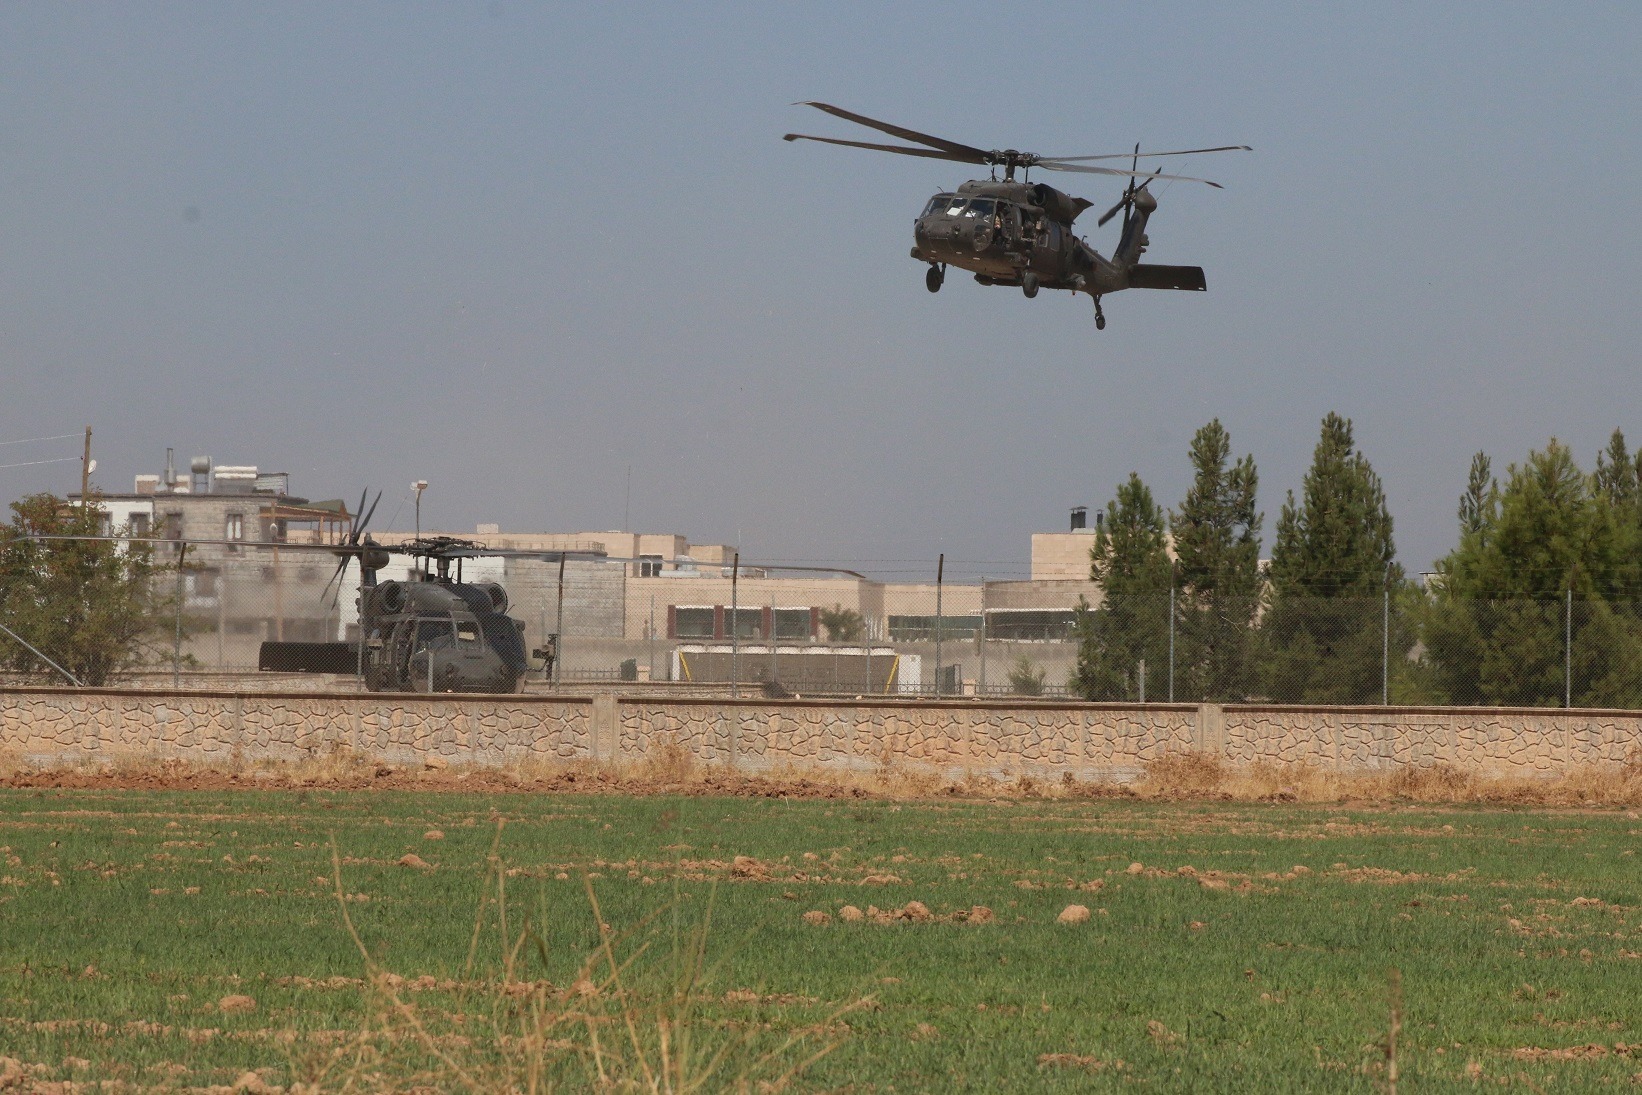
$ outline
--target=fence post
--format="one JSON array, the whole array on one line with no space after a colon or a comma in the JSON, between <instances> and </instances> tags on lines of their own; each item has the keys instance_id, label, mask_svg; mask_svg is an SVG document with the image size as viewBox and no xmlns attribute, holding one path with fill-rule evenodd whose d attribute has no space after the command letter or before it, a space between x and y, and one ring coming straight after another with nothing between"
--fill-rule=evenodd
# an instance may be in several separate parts
<instances>
[{"instance_id":1,"label":"fence post","mask_svg":"<svg viewBox=\"0 0 1642 1095\"><path fill-rule=\"evenodd\" d=\"M182 636L183 607L185 598L184 575L184 568L187 546L187 541L179 541L179 551L177 565L176 600L173 655L173 690L180 690L180 655Z\"/></svg>"},{"instance_id":2,"label":"fence post","mask_svg":"<svg viewBox=\"0 0 1642 1095\"><path fill-rule=\"evenodd\" d=\"M987 689L987 652L986 648L987 634L986 593L987 585L985 576L982 574L980 597L980 625L978 633L979 666L977 696L985 696Z\"/></svg>"},{"instance_id":3,"label":"fence post","mask_svg":"<svg viewBox=\"0 0 1642 1095\"><path fill-rule=\"evenodd\" d=\"M1572 592L1571 584L1566 594L1565 611L1565 690L1564 705L1565 709L1571 708L1571 670L1572 636L1571 620L1572 606Z\"/></svg>"},{"instance_id":4,"label":"fence post","mask_svg":"<svg viewBox=\"0 0 1642 1095\"><path fill-rule=\"evenodd\" d=\"M943 596L944 552L938 555L935 633L935 664L934 685L936 699L942 695L942 626Z\"/></svg>"},{"instance_id":5,"label":"fence post","mask_svg":"<svg viewBox=\"0 0 1642 1095\"><path fill-rule=\"evenodd\" d=\"M739 551L734 553L732 567L732 597L730 630L732 651L731 672L731 690L732 698L739 698L739 618L738 597Z\"/></svg>"},{"instance_id":6,"label":"fence post","mask_svg":"<svg viewBox=\"0 0 1642 1095\"><path fill-rule=\"evenodd\" d=\"M1383 593L1382 630L1382 706L1389 706L1389 615L1390 567L1388 563Z\"/></svg>"},{"instance_id":7,"label":"fence post","mask_svg":"<svg viewBox=\"0 0 1642 1095\"><path fill-rule=\"evenodd\" d=\"M563 617L564 583L566 553L561 550L558 562L557 599L555 630L555 641L553 645L554 658L552 679L556 688L562 677L562 667L564 660L564 638Z\"/></svg>"},{"instance_id":8,"label":"fence post","mask_svg":"<svg viewBox=\"0 0 1642 1095\"><path fill-rule=\"evenodd\" d=\"M1175 578L1173 561L1170 565L1170 584L1168 602L1168 664L1167 669L1168 699L1171 704L1175 699L1174 679L1175 675Z\"/></svg>"}]
</instances>

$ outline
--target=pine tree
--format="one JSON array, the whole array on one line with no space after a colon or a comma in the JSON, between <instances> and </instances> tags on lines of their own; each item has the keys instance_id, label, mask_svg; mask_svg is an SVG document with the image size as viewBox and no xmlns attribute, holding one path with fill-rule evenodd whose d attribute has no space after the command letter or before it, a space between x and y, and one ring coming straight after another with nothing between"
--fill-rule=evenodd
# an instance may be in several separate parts
<instances>
[{"instance_id":1,"label":"pine tree","mask_svg":"<svg viewBox=\"0 0 1642 1095\"><path fill-rule=\"evenodd\" d=\"M1459 517L1462 535L1478 533L1491 523L1497 513L1498 499L1498 486L1491 473L1491 462L1486 453L1480 451L1473 456L1466 493L1462 496L1459 508Z\"/></svg>"},{"instance_id":2,"label":"pine tree","mask_svg":"<svg viewBox=\"0 0 1642 1095\"><path fill-rule=\"evenodd\" d=\"M1091 578L1102 586L1102 601L1097 609L1080 611L1078 629L1080 643L1078 661L1068 686L1085 699L1113 701L1139 699L1139 669L1143 662L1155 673L1167 670L1167 622L1170 570L1162 511L1139 476L1133 472L1106 508L1106 520L1098 525L1091 553Z\"/></svg>"},{"instance_id":3,"label":"pine tree","mask_svg":"<svg viewBox=\"0 0 1642 1095\"><path fill-rule=\"evenodd\" d=\"M1381 480L1354 444L1352 422L1331 412L1323 420L1312 464L1305 476L1299 503L1289 491L1279 518L1269 572L1271 604L1263 623L1263 673L1267 694L1276 701L1299 703L1369 703L1381 700L1387 656L1402 657L1413 643L1401 625L1394 643L1388 633L1389 597L1399 592L1405 579L1396 562L1391 520ZM1473 488L1478 468L1473 464Z\"/></svg>"},{"instance_id":4,"label":"pine tree","mask_svg":"<svg viewBox=\"0 0 1642 1095\"><path fill-rule=\"evenodd\" d=\"M0 622L86 685L101 686L116 674L146 660L156 652L149 646L158 636L169 603L156 592L154 579L159 571L146 544L128 543L122 551L112 541L92 539L41 539L37 537L97 537L102 513L98 506L72 506L49 494L37 494L12 503L12 524L0 527ZM11 637L0 633L0 665L17 672L53 674L46 663Z\"/></svg>"},{"instance_id":5,"label":"pine tree","mask_svg":"<svg viewBox=\"0 0 1642 1095\"><path fill-rule=\"evenodd\" d=\"M1250 642L1260 600L1259 531L1264 517L1254 509L1258 478L1252 455L1246 455L1228 468L1231 448L1229 434L1217 418L1196 431L1189 451L1195 477L1180 507L1169 519L1176 561L1174 693L1177 700L1223 701L1243 699L1252 692Z\"/></svg>"},{"instance_id":6,"label":"pine tree","mask_svg":"<svg viewBox=\"0 0 1642 1095\"><path fill-rule=\"evenodd\" d=\"M1495 508L1475 530L1462 529L1460 544L1437 565L1438 579L1424 634L1435 678L1449 703L1560 706L1571 681L1572 702L1580 706L1634 706L1642 701L1642 642L1635 625L1635 501L1636 467L1617 432L1592 476L1579 470L1568 448L1553 439L1543 451L1532 452L1521 466L1511 465Z\"/></svg>"}]
</instances>

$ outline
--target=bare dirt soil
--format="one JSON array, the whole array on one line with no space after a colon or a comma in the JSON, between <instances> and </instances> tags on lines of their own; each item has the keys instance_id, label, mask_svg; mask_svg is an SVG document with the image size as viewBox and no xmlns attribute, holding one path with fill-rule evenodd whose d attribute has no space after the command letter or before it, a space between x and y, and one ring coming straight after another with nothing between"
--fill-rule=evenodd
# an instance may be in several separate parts
<instances>
[{"instance_id":1,"label":"bare dirt soil","mask_svg":"<svg viewBox=\"0 0 1642 1095\"><path fill-rule=\"evenodd\" d=\"M1024 774L1007 779L973 772L954 779L927 771L887 765L864 773L794 768L754 774L719 766L700 765L676 750L637 763L534 762L511 768L450 765L440 759L417 765L391 764L344 749L302 761L199 764L174 759L41 767L0 755L0 788L114 790L405 790L486 794L519 793L720 796L755 798L924 800L950 798L1031 799L1121 798L1142 800L1301 803L1411 802L1550 807L1642 806L1642 748L1622 764L1577 767L1536 778L1484 775L1448 765L1410 766L1377 773L1342 775L1303 765L1233 767L1214 757L1188 753L1169 755L1147 766L1140 780L1130 783L1079 781L1068 775L1058 780Z\"/></svg>"}]
</instances>

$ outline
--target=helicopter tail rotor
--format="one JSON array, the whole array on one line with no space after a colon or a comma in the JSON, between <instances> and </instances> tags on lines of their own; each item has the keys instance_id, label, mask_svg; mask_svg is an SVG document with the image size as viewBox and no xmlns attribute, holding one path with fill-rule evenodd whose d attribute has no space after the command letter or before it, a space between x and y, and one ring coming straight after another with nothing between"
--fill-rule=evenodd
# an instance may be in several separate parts
<instances>
[{"instance_id":1,"label":"helicopter tail rotor","mask_svg":"<svg viewBox=\"0 0 1642 1095\"><path fill-rule=\"evenodd\" d=\"M1141 192L1147 190L1151 182L1162 176L1161 167L1149 175L1137 186L1135 180L1137 176L1131 176L1120 201L1103 214L1097 222L1097 227L1104 226L1120 212L1124 214L1123 231L1127 233L1136 197ZM1132 164L1138 165L1139 151L1138 142L1132 157Z\"/></svg>"}]
</instances>

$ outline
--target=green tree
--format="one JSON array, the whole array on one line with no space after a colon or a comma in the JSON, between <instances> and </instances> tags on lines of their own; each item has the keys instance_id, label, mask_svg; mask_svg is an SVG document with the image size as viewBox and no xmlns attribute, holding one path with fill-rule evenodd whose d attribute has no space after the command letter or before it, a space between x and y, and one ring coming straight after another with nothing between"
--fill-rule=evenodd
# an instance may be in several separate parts
<instances>
[{"instance_id":1,"label":"green tree","mask_svg":"<svg viewBox=\"0 0 1642 1095\"><path fill-rule=\"evenodd\" d=\"M1163 513L1138 475L1133 472L1107 506L1105 521L1098 524L1091 553L1091 579L1102 586L1102 601L1097 609L1080 608L1078 619L1079 656L1069 683L1070 690L1086 699L1111 701L1138 699L1138 673L1142 659L1156 672L1166 667L1168 598L1170 571Z\"/></svg>"},{"instance_id":2,"label":"green tree","mask_svg":"<svg viewBox=\"0 0 1642 1095\"><path fill-rule=\"evenodd\" d=\"M831 609L823 608L818 614L818 621L827 633L827 641L837 643L848 643L861 641L865 633L865 620L859 612L836 603Z\"/></svg>"},{"instance_id":3,"label":"green tree","mask_svg":"<svg viewBox=\"0 0 1642 1095\"><path fill-rule=\"evenodd\" d=\"M101 507L72 506L49 494L36 494L11 504L12 523L0 528L0 622L88 686L102 686L118 673L150 659L154 642L165 628L166 599L156 596L154 579L158 571L147 546L133 541L121 546L109 540L40 540L41 536L95 537L100 532ZM51 669L23 645L0 633L0 665L19 673L51 673Z\"/></svg>"},{"instance_id":4,"label":"green tree","mask_svg":"<svg viewBox=\"0 0 1642 1095\"><path fill-rule=\"evenodd\" d=\"M1250 649L1260 594L1259 533L1264 516L1255 509L1258 476L1251 454L1230 465L1230 435L1217 418L1196 431L1189 451L1195 477L1180 507L1169 519L1176 564L1174 692L1177 699L1221 701L1244 699L1252 690Z\"/></svg>"},{"instance_id":5,"label":"green tree","mask_svg":"<svg viewBox=\"0 0 1642 1095\"><path fill-rule=\"evenodd\" d=\"M1437 565L1437 578L1423 633L1435 682L1448 702L1535 706L1560 706L1570 676L1573 703L1583 706L1635 706L1642 701L1642 642L1635 625L1635 517L1626 492L1634 493L1635 468L1618 433L1591 476L1580 471L1567 447L1556 441L1508 469L1507 482L1473 528L1462 526L1460 544Z\"/></svg>"},{"instance_id":6,"label":"green tree","mask_svg":"<svg viewBox=\"0 0 1642 1095\"><path fill-rule=\"evenodd\" d=\"M1400 603L1404 572L1396 563L1391 519L1381 481L1354 442L1351 421L1331 412L1323 420L1312 464L1304 478L1300 501L1289 491L1279 517L1269 571L1269 607L1262 621L1262 675L1268 697L1279 702L1349 704L1378 702L1382 696L1387 656L1403 661L1414 641L1399 612L1393 635L1387 632L1390 603Z\"/></svg>"},{"instance_id":7,"label":"green tree","mask_svg":"<svg viewBox=\"0 0 1642 1095\"><path fill-rule=\"evenodd\" d=\"M1006 674L1013 694L1028 696L1039 696L1043 694L1047 672L1041 667L1035 665L1025 653L1018 655Z\"/></svg>"}]
</instances>

